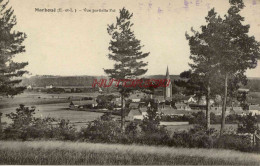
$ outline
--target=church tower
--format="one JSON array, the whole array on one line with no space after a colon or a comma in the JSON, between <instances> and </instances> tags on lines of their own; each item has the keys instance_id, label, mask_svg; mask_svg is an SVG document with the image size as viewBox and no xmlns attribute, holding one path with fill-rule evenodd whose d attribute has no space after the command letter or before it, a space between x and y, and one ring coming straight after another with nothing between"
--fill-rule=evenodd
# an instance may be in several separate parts
<instances>
[{"instance_id":1,"label":"church tower","mask_svg":"<svg viewBox=\"0 0 260 166\"><path fill-rule=\"evenodd\" d=\"M170 81L167 87L165 87L164 94L164 98L166 99L167 98L171 98L172 96L172 85L169 73L168 66L167 67L166 74L166 78L164 78Z\"/></svg>"}]
</instances>

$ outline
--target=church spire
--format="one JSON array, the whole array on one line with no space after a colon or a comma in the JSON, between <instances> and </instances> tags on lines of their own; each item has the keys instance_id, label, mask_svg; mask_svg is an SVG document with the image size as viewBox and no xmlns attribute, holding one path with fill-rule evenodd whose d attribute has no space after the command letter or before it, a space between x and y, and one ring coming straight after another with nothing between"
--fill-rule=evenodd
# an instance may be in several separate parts
<instances>
[{"instance_id":1,"label":"church spire","mask_svg":"<svg viewBox=\"0 0 260 166\"><path fill-rule=\"evenodd\" d=\"M169 82L167 87L165 87L164 92L164 97L165 99L173 97L172 96L172 87L169 71L168 66L167 64L166 77L166 78Z\"/></svg>"},{"instance_id":2,"label":"church spire","mask_svg":"<svg viewBox=\"0 0 260 166\"><path fill-rule=\"evenodd\" d=\"M169 75L168 65L167 65L166 78L167 78L171 77Z\"/></svg>"}]
</instances>

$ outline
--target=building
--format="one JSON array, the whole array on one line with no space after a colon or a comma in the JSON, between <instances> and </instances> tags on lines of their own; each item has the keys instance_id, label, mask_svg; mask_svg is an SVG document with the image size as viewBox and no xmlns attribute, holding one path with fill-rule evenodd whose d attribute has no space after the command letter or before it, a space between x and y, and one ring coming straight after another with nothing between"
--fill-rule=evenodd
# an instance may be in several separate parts
<instances>
[{"instance_id":1,"label":"building","mask_svg":"<svg viewBox=\"0 0 260 166\"><path fill-rule=\"evenodd\" d=\"M251 90L243 88L239 88L238 91L240 93L247 93Z\"/></svg>"},{"instance_id":2,"label":"building","mask_svg":"<svg viewBox=\"0 0 260 166\"><path fill-rule=\"evenodd\" d=\"M33 86L29 85L28 84L27 89L32 89L32 87Z\"/></svg>"},{"instance_id":3,"label":"building","mask_svg":"<svg viewBox=\"0 0 260 166\"><path fill-rule=\"evenodd\" d=\"M44 87L47 89L52 89L53 87L53 85L49 85L49 86Z\"/></svg>"},{"instance_id":4,"label":"building","mask_svg":"<svg viewBox=\"0 0 260 166\"><path fill-rule=\"evenodd\" d=\"M122 105L121 101L121 97L117 97L115 98L114 98L111 100L111 104L115 105L113 106L116 107L121 107L121 103Z\"/></svg>"},{"instance_id":5,"label":"building","mask_svg":"<svg viewBox=\"0 0 260 166\"><path fill-rule=\"evenodd\" d=\"M257 105L249 105L249 113L252 113L252 115L260 115L260 109L259 104L255 104Z\"/></svg>"},{"instance_id":6,"label":"building","mask_svg":"<svg viewBox=\"0 0 260 166\"><path fill-rule=\"evenodd\" d=\"M126 120L131 120L129 121L136 120L143 120L143 117L141 111L138 109L131 109L126 117Z\"/></svg>"},{"instance_id":7,"label":"building","mask_svg":"<svg viewBox=\"0 0 260 166\"><path fill-rule=\"evenodd\" d=\"M226 116L230 115L231 114L241 115L242 116L246 114L244 110L243 111L242 107L226 107ZM214 113L216 115L222 115L222 107L220 106L211 106L210 108L210 112Z\"/></svg>"},{"instance_id":8,"label":"building","mask_svg":"<svg viewBox=\"0 0 260 166\"><path fill-rule=\"evenodd\" d=\"M80 109L89 108L93 108L97 107L98 103L97 104L96 100L82 100L78 101L71 101L69 106L71 110L72 109Z\"/></svg>"},{"instance_id":9,"label":"building","mask_svg":"<svg viewBox=\"0 0 260 166\"><path fill-rule=\"evenodd\" d=\"M164 92L164 96L165 100L168 98L172 98L172 85L169 73L168 67L167 65L166 75L166 79L170 82L168 83L167 81L167 85L169 86L166 86Z\"/></svg>"},{"instance_id":10,"label":"building","mask_svg":"<svg viewBox=\"0 0 260 166\"><path fill-rule=\"evenodd\" d=\"M185 96L183 100L184 103L188 103L189 104L193 103L197 103L197 100L193 97L195 96Z\"/></svg>"},{"instance_id":11,"label":"building","mask_svg":"<svg viewBox=\"0 0 260 166\"><path fill-rule=\"evenodd\" d=\"M175 103L175 109L180 110L190 111L191 109L189 105L185 103Z\"/></svg>"},{"instance_id":12,"label":"building","mask_svg":"<svg viewBox=\"0 0 260 166\"><path fill-rule=\"evenodd\" d=\"M200 105L206 105L207 101L206 103L206 96L203 96L199 99L198 99L197 103ZM214 104L214 100L212 99L210 99L209 102L210 105L213 105Z\"/></svg>"}]
</instances>

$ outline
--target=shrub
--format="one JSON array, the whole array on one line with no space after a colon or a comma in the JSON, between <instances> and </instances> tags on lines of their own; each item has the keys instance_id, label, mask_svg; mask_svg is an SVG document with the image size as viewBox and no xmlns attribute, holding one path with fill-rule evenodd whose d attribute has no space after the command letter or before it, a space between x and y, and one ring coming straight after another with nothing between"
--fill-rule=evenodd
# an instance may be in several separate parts
<instances>
[{"instance_id":1,"label":"shrub","mask_svg":"<svg viewBox=\"0 0 260 166\"><path fill-rule=\"evenodd\" d=\"M82 128L80 132L80 138L85 141L97 142L101 142L112 143L120 142L121 136L122 138L122 133L120 125L118 122L112 120L111 116L109 114L105 114L99 119L95 120L92 122L90 122L86 128Z\"/></svg>"},{"instance_id":2,"label":"shrub","mask_svg":"<svg viewBox=\"0 0 260 166\"><path fill-rule=\"evenodd\" d=\"M253 133L251 134L255 133L255 131L259 130L257 117L256 116L252 116L252 113L250 113L250 114L242 118L242 124L239 124L238 127L237 132L240 133Z\"/></svg>"},{"instance_id":3,"label":"shrub","mask_svg":"<svg viewBox=\"0 0 260 166\"><path fill-rule=\"evenodd\" d=\"M138 143L146 144L151 145L167 145L169 140L169 134L165 127L158 125L160 124L159 117L157 114L157 107L154 105L151 106L153 107L149 107L147 111L147 116L145 117L140 125L141 130L141 134L139 138L138 139Z\"/></svg>"},{"instance_id":4,"label":"shrub","mask_svg":"<svg viewBox=\"0 0 260 166\"><path fill-rule=\"evenodd\" d=\"M57 126L52 129L55 129L50 131L55 131L54 136L56 139L61 140L68 140L72 141L77 139L77 135L78 135L75 127L71 125L70 124L69 120L62 119L58 121L58 125L55 125Z\"/></svg>"},{"instance_id":5,"label":"shrub","mask_svg":"<svg viewBox=\"0 0 260 166\"><path fill-rule=\"evenodd\" d=\"M23 105L20 105L20 107L16 109L16 113L13 113L7 114L7 117L11 119L13 122L4 131L4 138L7 139L13 139L15 140L20 139L24 140L33 139L49 139L70 140L74 140L76 137L76 129L70 125L69 126L69 121L63 120L57 120L53 118L48 117L46 118L36 118L32 116L35 114L35 107L30 108Z\"/></svg>"},{"instance_id":6,"label":"shrub","mask_svg":"<svg viewBox=\"0 0 260 166\"><path fill-rule=\"evenodd\" d=\"M249 135L243 135L232 134L228 135L223 135L218 139L214 140L216 141L214 145L215 148L220 148L227 149L238 150L246 152L249 152L253 150L253 147L251 143L251 136Z\"/></svg>"},{"instance_id":7,"label":"shrub","mask_svg":"<svg viewBox=\"0 0 260 166\"><path fill-rule=\"evenodd\" d=\"M175 132L171 137L170 146L185 147L192 148L196 147L197 148L211 148L213 147L213 143L215 136L216 131L214 129L206 130L206 128L204 126L200 125L196 125L188 131Z\"/></svg>"}]
</instances>

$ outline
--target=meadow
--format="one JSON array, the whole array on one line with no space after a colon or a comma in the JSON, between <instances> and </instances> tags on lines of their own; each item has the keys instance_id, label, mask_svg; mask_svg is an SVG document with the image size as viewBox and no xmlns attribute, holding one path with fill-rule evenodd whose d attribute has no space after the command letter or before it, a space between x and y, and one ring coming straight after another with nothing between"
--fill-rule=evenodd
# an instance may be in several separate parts
<instances>
[{"instance_id":1,"label":"meadow","mask_svg":"<svg viewBox=\"0 0 260 166\"><path fill-rule=\"evenodd\" d=\"M13 112L18 108L20 104L24 104L27 108L28 107L36 106L35 117L51 117L59 119L67 119L77 126L75 127L81 126L88 122L96 119L104 113L92 112L80 111L70 110L69 107L70 100L67 99L70 97L74 100L78 100L82 97L89 96L97 96L97 93L72 93L54 94L50 94L39 92L26 92L11 98L2 98L0 101L0 110L3 114L2 118L2 122L7 124L11 122L5 115L6 114Z\"/></svg>"},{"instance_id":2,"label":"meadow","mask_svg":"<svg viewBox=\"0 0 260 166\"><path fill-rule=\"evenodd\" d=\"M153 146L131 145L107 144L102 144L70 142L50 141L17 142L11 141L0 141L0 164L53 164L51 165L60 164L97 164L101 165L106 164L121 164L136 165L140 164L144 165L148 164L150 165L154 164L161 165L169 164L174 165L190 164L207 165L259 165L260 161L260 154L244 153L230 150L210 149L192 149L182 148L160 147Z\"/></svg>"}]
</instances>

